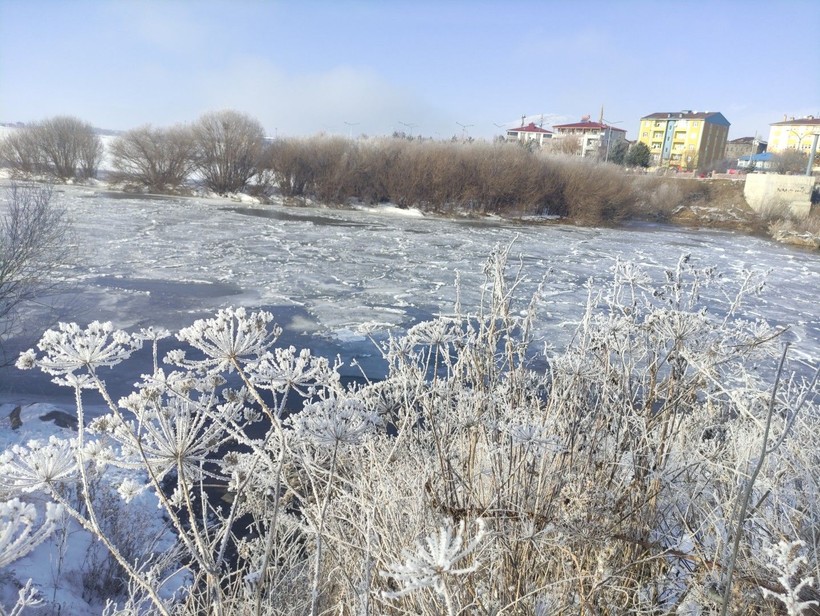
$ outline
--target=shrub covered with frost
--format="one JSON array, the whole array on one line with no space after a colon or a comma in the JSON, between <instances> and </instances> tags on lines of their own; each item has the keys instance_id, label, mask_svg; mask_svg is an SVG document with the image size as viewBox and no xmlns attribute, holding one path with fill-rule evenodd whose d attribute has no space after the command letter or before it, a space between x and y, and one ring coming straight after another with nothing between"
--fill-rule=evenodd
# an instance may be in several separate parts
<instances>
[{"instance_id":1,"label":"shrub covered with frost","mask_svg":"<svg viewBox=\"0 0 820 616\"><path fill-rule=\"evenodd\" d=\"M782 351L781 332L741 316L742 298L762 285L752 273L737 284L718 314L704 308L700 292L729 293L731 287L712 270L697 270L683 258L659 283L634 264L617 263L608 287L591 288L572 343L558 352L533 337L540 295L520 299L507 267L508 250L497 249L487 263L483 300L474 312L461 309L377 342L390 369L383 381L343 387L337 366L309 352L275 346L279 332L270 313L228 309L180 331L171 351L167 332L144 331L132 336L103 324L59 326L19 359L20 368L40 368L76 392L79 427L75 440L34 443L2 454L0 476L8 493L45 493L103 541L130 580L128 594L111 600L110 614L316 614L336 611L367 614L713 613L726 596L737 614L782 605L809 610L816 594L810 574L818 571L820 455L814 443L819 424L814 386L784 368L776 388L773 367ZM159 555L131 561L110 536L90 499L77 508L63 497L66 481L88 486L92 474L120 468L118 491L125 502L146 490L155 494L177 539L176 568L185 574L185 592L162 594L169 558ZM132 395L112 401L98 368L128 369L127 357L144 342L154 347L153 373L141 377ZM773 569L772 538L785 537L805 548L800 559ZM102 396L110 412L86 424L82 407L88 395Z\"/></svg>"}]
</instances>

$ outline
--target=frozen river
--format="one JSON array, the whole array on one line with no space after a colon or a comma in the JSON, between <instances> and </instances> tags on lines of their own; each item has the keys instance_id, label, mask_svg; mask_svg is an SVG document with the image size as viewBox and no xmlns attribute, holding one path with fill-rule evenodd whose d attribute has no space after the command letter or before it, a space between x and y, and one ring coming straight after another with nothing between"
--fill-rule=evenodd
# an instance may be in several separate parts
<instances>
[{"instance_id":1,"label":"frozen river","mask_svg":"<svg viewBox=\"0 0 820 616\"><path fill-rule=\"evenodd\" d=\"M659 278L686 253L698 267L715 266L728 278L739 278L744 269L771 270L766 291L745 306L744 315L790 326L796 354L816 360L820 355L820 254L777 244L767 240L734 233L646 225L627 229L581 228L561 225L529 226L500 221L456 221L417 216L396 210L342 210L314 207L298 208L190 198L140 198L70 187L54 194L73 220L73 236L78 249L76 264L67 265L61 273L73 291L51 299L52 308L44 306L31 310L29 332L40 330L57 320L85 322L110 319L119 327L131 329L151 325L177 329L226 305L270 309L285 331L284 342L310 346L319 353L357 359L377 373L379 368L372 345L359 331L364 322L376 322L381 330L402 329L454 306L456 270L462 282L462 303L468 307L477 303L484 262L494 245L514 242L512 254L521 260L528 283L522 290L523 301L549 270L540 308L542 335L559 345L568 338L587 298L586 281L607 282L616 258L638 262ZM2 371L0 393L49 395L53 390L32 373L14 374ZM21 340L12 340L11 347L27 344Z\"/></svg>"}]
</instances>

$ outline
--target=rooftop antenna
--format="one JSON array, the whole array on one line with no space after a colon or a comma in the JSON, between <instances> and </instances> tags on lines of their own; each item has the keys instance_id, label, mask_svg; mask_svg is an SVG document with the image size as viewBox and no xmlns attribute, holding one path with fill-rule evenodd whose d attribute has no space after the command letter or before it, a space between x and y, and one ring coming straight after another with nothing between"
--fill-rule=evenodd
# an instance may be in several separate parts
<instances>
[{"instance_id":1,"label":"rooftop antenna","mask_svg":"<svg viewBox=\"0 0 820 616\"><path fill-rule=\"evenodd\" d=\"M544 119L544 115L542 114L541 113L539 127L543 128Z\"/></svg>"},{"instance_id":2,"label":"rooftop antenna","mask_svg":"<svg viewBox=\"0 0 820 616\"><path fill-rule=\"evenodd\" d=\"M525 123L526 115L523 115L522 113L521 120L521 126L524 127L525 125Z\"/></svg>"}]
</instances>

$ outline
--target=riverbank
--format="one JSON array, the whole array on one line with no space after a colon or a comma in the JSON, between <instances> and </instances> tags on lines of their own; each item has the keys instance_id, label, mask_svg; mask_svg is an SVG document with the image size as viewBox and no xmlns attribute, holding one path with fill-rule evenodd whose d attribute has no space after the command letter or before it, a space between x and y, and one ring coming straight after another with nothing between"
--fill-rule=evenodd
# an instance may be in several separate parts
<instances>
[{"instance_id":1,"label":"riverbank","mask_svg":"<svg viewBox=\"0 0 820 616\"><path fill-rule=\"evenodd\" d=\"M309 206L376 211L393 211L398 214L459 219L502 219L521 224L567 224L585 227L605 226L614 228L635 222L663 223L690 229L705 229L733 231L758 237L765 237L779 243L820 250L820 214L816 207L808 217L797 219L779 212L764 216L756 212L748 205L744 196L744 181L737 179L720 179L668 176L658 177L636 174L635 181L652 182L641 191L636 191L638 201L627 216L607 221L591 220L582 216L535 215L513 208L503 211L488 213L459 207L437 208L417 204L399 205L389 202L374 205L354 199L342 203L322 202L307 196L288 196L268 187L252 187L245 193L218 195L193 185L174 195L129 191L116 184L97 179L80 183L57 184L58 188L88 190L111 198L174 199L206 199L215 203L238 203L248 205L279 205L296 208ZM0 185L7 185L11 180L4 174L0 179Z\"/></svg>"}]
</instances>

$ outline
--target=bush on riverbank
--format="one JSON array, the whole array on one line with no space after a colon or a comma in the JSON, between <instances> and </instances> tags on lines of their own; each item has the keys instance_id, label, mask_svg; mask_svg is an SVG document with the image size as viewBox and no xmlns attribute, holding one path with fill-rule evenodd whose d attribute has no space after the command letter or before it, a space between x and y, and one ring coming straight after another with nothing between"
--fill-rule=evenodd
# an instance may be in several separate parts
<instances>
[{"instance_id":1,"label":"bush on riverbank","mask_svg":"<svg viewBox=\"0 0 820 616\"><path fill-rule=\"evenodd\" d=\"M497 249L485 266L484 301L474 314L462 311L411 327L406 336L379 342L390 371L385 381L344 388L333 365L304 351L278 348L271 314L228 309L178 332L184 350L171 350L119 405L108 398L98 369L120 364L145 341L166 349L168 332L145 331L133 336L101 324L50 331L18 364L24 368L38 367L76 390L80 423L77 439L30 444L0 457L0 488L8 497L45 493L101 537L132 581L117 613L320 614L341 608L350 613L407 614L595 613L600 614L714 613L725 596L735 613L769 613L786 600L812 601L817 595L807 578L819 567L820 459L814 446L819 410L813 388L785 371L777 386L772 365L780 353L779 332L736 314L745 293L759 292L763 282L751 272L733 287L711 270L695 270L684 258L656 284L636 265L617 262L610 285L592 290L572 343L566 350L542 352L542 342L531 337L540 299L516 297L517 282L507 271L508 250ZM165 557L129 562L103 529L92 501L79 507L65 498L67 485L85 485L108 465L142 472L115 485L126 502L145 490L155 494L178 538L184 592L170 598L160 587L174 569ZM82 389L100 391L111 412L83 430ZM705 288L728 300L706 310L699 297ZM286 417L287 398L303 399L303 410Z\"/></svg>"},{"instance_id":2,"label":"bush on riverbank","mask_svg":"<svg viewBox=\"0 0 820 616\"><path fill-rule=\"evenodd\" d=\"M446 213L462 212L486 214L565 216L586 223L616 222L636 213L645 179L625 174L619 167L584 159L535 153L511 143L413 141L393 138L351 141L339 137L320 137L305 139L278 139L270 145L262 164L268 171L268 180L286 196L307 196L322 202L343 204L353 200L375 203L390 201L401 206Z\"/></svg>"}]
</instances>

